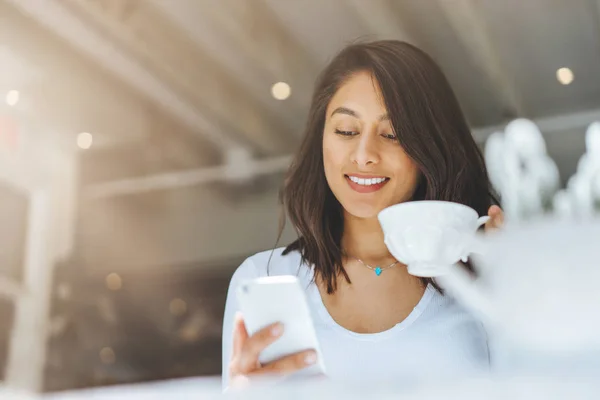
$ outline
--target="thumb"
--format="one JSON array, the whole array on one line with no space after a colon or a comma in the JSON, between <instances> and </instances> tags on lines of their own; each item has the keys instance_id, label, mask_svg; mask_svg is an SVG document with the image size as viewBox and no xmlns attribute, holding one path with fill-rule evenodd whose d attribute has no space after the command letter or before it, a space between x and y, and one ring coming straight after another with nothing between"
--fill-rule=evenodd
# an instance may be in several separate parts
<instances>
[{"instance_id":1,"label":"thumb","mask_svg":"<svg viewBox=\"0 0 600 400\"><path fill-rule=\"evenodd\" d=\"M492 205L488 210L488 215L490 216L490 220L486 224L486 229L497 229L501 228L504 223L504 214L501 208L496 205Z\"/></svg>"}]
</instances>

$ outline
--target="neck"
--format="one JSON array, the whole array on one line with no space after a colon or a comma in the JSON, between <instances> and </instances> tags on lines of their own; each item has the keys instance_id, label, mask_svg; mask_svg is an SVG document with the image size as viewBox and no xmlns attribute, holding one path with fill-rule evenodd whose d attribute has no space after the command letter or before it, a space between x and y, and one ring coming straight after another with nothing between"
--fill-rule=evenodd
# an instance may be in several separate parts
<instances>
[{"instance_id":1,"label":"neck","mask_svg":"<svg viewBox=\"0 0 600 400\"><path fill-rule=\"evenodd\" d=\"M384 242L384 235L378 220L374 218L365 219L356 217L345 213L344 218L344 230L342 240L342 247L348 256L358 258L368 263L380 263L394 260L393 256L391 255Z\"/></svg>"}]
</instances>

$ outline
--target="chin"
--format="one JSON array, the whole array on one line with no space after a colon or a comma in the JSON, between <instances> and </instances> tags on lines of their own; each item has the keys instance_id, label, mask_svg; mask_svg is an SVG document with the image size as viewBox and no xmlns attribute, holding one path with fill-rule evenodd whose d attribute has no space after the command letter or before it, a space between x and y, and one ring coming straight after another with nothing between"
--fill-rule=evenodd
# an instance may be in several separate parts
<instances>
[{"instance_id":1,"label":"chin","mask_svg":"<svg viewBox=\"0 0 600 400\"><path fill-rule=\"evenodd\" d=\"M376 219L378 215L382 210L386 208L386 206L360 205L354 204L352 205L343 205L344 210L353 217L363 219Z\"/></svg>"}]
</instances>

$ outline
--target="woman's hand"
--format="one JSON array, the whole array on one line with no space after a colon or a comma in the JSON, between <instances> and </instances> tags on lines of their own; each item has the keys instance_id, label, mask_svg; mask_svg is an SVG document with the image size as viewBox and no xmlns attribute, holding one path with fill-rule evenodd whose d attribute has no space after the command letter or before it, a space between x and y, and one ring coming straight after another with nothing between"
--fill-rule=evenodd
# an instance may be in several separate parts
<instances>
[{"instance_id":1,"label":"woman's hand","mask_svg":"<svg viewBox=\"0 0 600 400\"><path fill-rule=\"evenodd\" d=\"M283 333L284 326L277 323L266 327L250 336L247 331L242 316L238 313L235 318L233 337L233 350L232 359L229 368L230 380L232 387L242 387L248 385L253 378L263 376L278 376L287 375L309 366L316 362L316 354L313 350L309 350L290 355L264 365L260 365L259 356L263 350L278 339Z\"/></svg>"},{"instance_id":2,"label":"woman's hand","mask_svg":"<svg viewBox=\"0 0 600 400\"><path fill-rule=\"evenodd\" d=\"M488 213L489 219L484 226L485 232L489 232L494 231L499 229L503 227L504 221L504 214L501 208L496 205L494 205L489 208Z\"/></svg>"}]
</instances>

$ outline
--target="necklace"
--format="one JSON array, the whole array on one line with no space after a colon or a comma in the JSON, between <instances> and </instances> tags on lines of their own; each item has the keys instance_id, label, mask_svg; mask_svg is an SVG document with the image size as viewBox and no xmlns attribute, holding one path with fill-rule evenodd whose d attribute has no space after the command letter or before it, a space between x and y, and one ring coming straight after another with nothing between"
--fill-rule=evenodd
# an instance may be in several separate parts
<instances>
[{"instance_id":1,"label":"necklace","mask_svg":"<svg viewBox=\"0 0 600 400\"><path fill-rule=\"evenodd\" d=\"M378 277L383 271L393 267L400 262L398 261L397 261L385 267L376 266L374 267L371 266L360 259L355 257L350 257L360 262L361 264L375 272L375 273Z\"/></svg>"}]
</instances>

